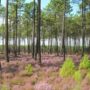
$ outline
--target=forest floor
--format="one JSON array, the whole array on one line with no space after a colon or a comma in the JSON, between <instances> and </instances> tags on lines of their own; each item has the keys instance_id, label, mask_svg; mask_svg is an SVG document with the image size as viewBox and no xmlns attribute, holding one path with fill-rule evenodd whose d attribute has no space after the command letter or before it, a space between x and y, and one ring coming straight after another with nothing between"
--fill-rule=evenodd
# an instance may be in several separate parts
<instances>
[{"instance_id":1,"label":"forest floor","mask_svg":"<svg viewBox=\"0 0 90 90\"><path fill-rule=\"evenodd\" d=\"M61 78L59 75L59 69L60 69L63 62L63 57L61 56L57 56L54 54L50 55L46 54L42 55L42 64L40 67L38 64L35 60L33 60L31 55L27 55L28 54L24 55L21 55L16 58L10 57L10 63L6 63L6 61L2 59L1 60L2 67L2 71L0 75L0 80L1 84L0 88L2 86L3 88L7 87L8 88L7 90L37 90L90 90L90 80L88 83L88 80L84 79L81 83L81 84L76 83L73 79L73 78L70 77L66 78ZM25 66L29 64L32 64L33 68L33 72L32 75L29 76L24 74L25 72ZM80 56L78 55L72 55L69 57L72 57L76 65L77 65L80 60ZM7 89L2 89L5 90Z\"/></svg>"}]
</instances>

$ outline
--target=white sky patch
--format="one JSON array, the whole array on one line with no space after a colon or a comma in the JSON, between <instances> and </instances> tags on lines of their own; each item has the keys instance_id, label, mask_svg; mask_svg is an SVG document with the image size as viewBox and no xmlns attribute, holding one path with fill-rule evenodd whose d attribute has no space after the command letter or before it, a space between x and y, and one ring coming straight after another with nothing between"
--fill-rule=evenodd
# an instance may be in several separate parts
<instances>
[{"instance_id":1,"label":"white sky patch","mask_svg":"<svg viewBox=\"0 0 90 90\"><path fill-rule=\"evenodd\" d=\"M78 10L79 12L79 8L78 4L73 4L71 5L73 10L71 13L73 14L77 14Z\"/></svg>"},{"instance_id":2,"label":"white sky patch","mask_svg":"<svg viewBox=\"0 0 90 90\"><path fill-rule=\"evenodd\" d=\"M6 4L6 0L1 0L1 4L5 6Z\"/></svg>"},{"instance_id":3,"label":"white sky patch","mask_svg":"<svg viewBox=\"0 0 90 90\"><path fill-rule=\"evenodd\" d=\"M3 20L2 16L1 18L0 16L0 25L4 23Z\"/></svg>"}]
</instances>

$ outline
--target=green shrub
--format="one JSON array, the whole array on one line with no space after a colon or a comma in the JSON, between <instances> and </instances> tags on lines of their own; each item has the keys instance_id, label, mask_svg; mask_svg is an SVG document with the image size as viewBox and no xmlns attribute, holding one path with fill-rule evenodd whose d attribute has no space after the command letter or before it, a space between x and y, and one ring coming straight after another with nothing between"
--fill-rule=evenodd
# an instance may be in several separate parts
<instances>
[{"instance_id":1,"label":"green shrub","mask_svg":"<svg viewBox=\"0 0 90 90\"><path fill-rule=\"evenodd\" d=\"M81 61L79 67L79 69L89 69L90 67L90 62L88 56L89 55L84 55L84 56Z\"/></svg>"},{"instance_id":2,"label":"green shrub","mask_svg":"<svg viewBox=\"0 0 90 90\"><path fill-rule=\"evenodd\" d=\"M60 76L65 77L72 76L75 71L75 66L73 60L71 58L67 58L62 67L60 70L60 74L59 72Z\"/></svg>"},{"instance_id":3,"label":"green shrub","mask_svg":"<svg viewBox=\"0 0 90 90\"><path fill-rule=\"evenodd\" d=\"M9 90L9 89L6 85L2 85L0 90Z\"/></svg>"},{"instance_id":4,"label":"green shrub","mask_svg":"<svg viewBox=\"0 0 90 90\"><path fill-rule=\"evenodd\" d=\"M74 80L77 80L75 81L80 82L82 80L82 76L80 71L79 70L75 72L73 78L74 76Z\"/></svg>"},{"instance_id":5,"label":"green shrub","mask_svg":"<svg viewBox=\"0 0 90 90\"><path fill-rule=\"evenodd\" d=\"M25 68L26 73L29 75L31 75L33 72L33 68L31 64L28 64Z\"/></svg>"},{"instance_id":6,"label":"green shrub","mask_svg":"<svg viewBox=\"0 0 90 90\"><path fill-rule=\"evenodd\" d=\"M86 80L88 85L90 85L90 70L86 75L84 79L85 80Z\"/></svg>"},{"instance_id":7,"label":"green shrub","mask_svg":"<svg viewBox=\"0 0 90 90\"><path fill-rule=\"evenodd\" d=\"M89 81L90 79L90 72L88 72L86 76L86 79L87 77Z\"/></svg>"}]
</instances>

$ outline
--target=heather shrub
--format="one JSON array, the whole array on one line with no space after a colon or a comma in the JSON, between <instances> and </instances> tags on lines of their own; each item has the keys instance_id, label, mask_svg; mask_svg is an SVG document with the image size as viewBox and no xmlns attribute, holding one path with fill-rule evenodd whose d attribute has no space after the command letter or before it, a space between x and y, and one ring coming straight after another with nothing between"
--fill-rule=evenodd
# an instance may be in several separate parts
<instances>
[{"instance_id":1,"label":"heather shrub","mask_svg":"<svg viewBox=\"0 0 90 90\"><path fill-rule=\"evenodd\" d=\"M20 85L24 84L24 81L21 79L22 80L18 79L20 80L14 79L16 80L12 80L11 83L13 85Z\"/></svg>"},{"instance_id":2,"label":"heather shrub","mask_svg":"<svg viewBox=\"0 0 90 90\"><path fill-rule=\"evenodd\" d=\"M36 84L34 88L34 90L53 90L52 87L53 86L49 84L44 82L39 82L41 83Z\"/></svg>"},{"instance_id":3,"label":"heather shrub","mask_svg":"<svg viewBox=\"0 0 90 90\"><path fill-rule=\"evenodd\" d=\"M77 83L73 89L70 90L83 90L81 88L81 84L79 84Z\"/></svg>"}]
</instances>

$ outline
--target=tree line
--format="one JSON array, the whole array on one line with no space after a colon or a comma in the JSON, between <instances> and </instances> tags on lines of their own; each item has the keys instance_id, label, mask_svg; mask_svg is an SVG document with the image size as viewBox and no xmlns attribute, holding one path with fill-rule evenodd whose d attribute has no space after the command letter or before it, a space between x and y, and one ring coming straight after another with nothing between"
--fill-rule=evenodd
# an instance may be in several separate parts
<instances>
[{"instance_id":1,"label":"tree line","mask_svg":"<svg viewBox=\"0 0 90 90\"><path fill-rule=\"evenodd\" d=\"M89 54L90 44L90 30L89 32L90 26L90 1L88 0L64 0L50 0L50 1L47 6L43 9L41 9L41 2L44 2L41 0L34 0L31 2L25 3L25 0L6 0L6 6L0 5L0 14L3 19L3 23L5 21L0 27L0 32L1 32L0 36L2 37L2 42L3 44L1 46L3 50L2 52L6 51L5 52L5 57L8 62L9 62L9 56L11 55L10 52L16 57L22 53L23 52L27 52L28 54L32 53L32 56L34 59L39 61L39 64L41 64L41 55L44 53L50 53L48 54L56 53L56 55L63 55L64 58L63 58L65 61L65 55L68 54L79 53L83 56L87 51ZM73 2L74 4L78 4L79 9L77 13L78 14L74 14L72 6ZM21 39L23 40L24 44L25 45L21 45ZM48 41L48 45L45 44L46 40ZM53 45L53 38L55 42L55 45ZM27 38L27 46L25 41ZM12 44L10 44L10 40L12 40ZM41 46L41 42L42 40L42 44ZM75 2L77 1L78 3ZM5 44L4 42L5 39ZM72 45L73 42L73 47Z\"/></svg>"}]
</instances>

